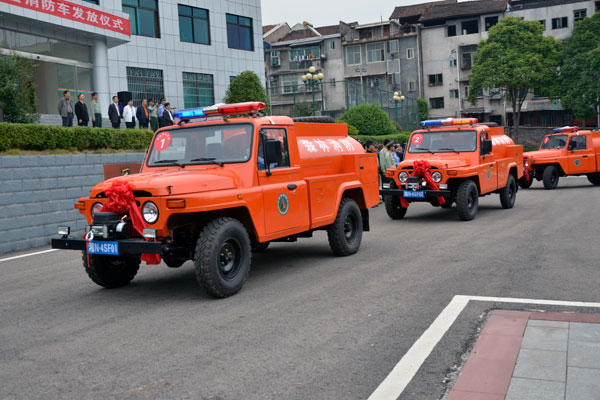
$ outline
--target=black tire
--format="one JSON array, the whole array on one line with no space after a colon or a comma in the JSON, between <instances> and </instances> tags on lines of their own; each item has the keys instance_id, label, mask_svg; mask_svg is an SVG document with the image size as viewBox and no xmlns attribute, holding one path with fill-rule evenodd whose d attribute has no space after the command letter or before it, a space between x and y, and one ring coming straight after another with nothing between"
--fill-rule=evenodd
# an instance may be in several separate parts
<instances>
[{"instance_id":1,"label":"black tire","mask_svg":"<svg viewBox=\"0 0 600 400\"><path fill-rule=\"evenodd\" d=\"M258 253L266 251L269 246L271 242L258 242L255 238L251 238L251 251L254 253Z\"/></svg>"},{"instance_id":2,"label":"black tire","mask_svg":"<svg viewBox=\"0 0 600 400\"><path fill-rule=\"evenodd\" d=\"M182 266L187 260L186 259L169 256L164 255L162 258L166 265L170 268L178 268Z\"/></svg>"},{"instance_id":3,"label":"black tire","mask_svg":"<svg viewBox=\"0 0 600 400\"><path fill-rule=\"evenodd\" d=\"M88 256L84 250L82 258L84 269L91 280L98 285L108 289L112 289L122 287L130 283L138 272L140 264L140 257L128 258L111 256L97 255L89 254L89 266L88 263Z\"/></svg>"},{"instance_id":4,"label":"black tire","mask_svg":"<svg viewBox=\"0 0 600 400\"><path fill-rule=\"evenodd\" d=\"M517 184L515 179L513 175L509 174L507 181L506 186L500 190L500 198L501 204L504 209L509 209L513 208L516 200L517 188Z\"/></svg>"},{"instance_id":5,"label":"black tire","mask_svg":"<svg viewBox=\"0 0 600 400\"><path fill-rule=\"evenodd\" d=\"M359 207L354 200L347 198L343 198L340 205L335 221L327 230L329 244L333 252L338 256L346 256L354 254L359 250L362 239L363 227L362 215Z\"/></svg>"},{"instance_id":6,"label":"black tire","mask_svg":"<svg viewBox=\"0 0 600 400\"><path fill-rule=\"evenodd\" d=\"M588 174L587 177L590 183L591 183L596 186L600 186L600 173L596 173L592 174Z\"/></svg>"},{"instance_id":7,"label":"black tire","mask_svg":"<svg viewBox=\"0 0 600 400\"><path fill-rule=\"evenodd\" d=\"M518 183L521 188L526 189L530 188L532 186L534 177L530 175L530 177L529 181L524 177L523 177L520 179L519 179Z\"/></svg>"},{"instance_id":8,"label":"black tire","mask_svg":"<svg viewBox=\"0 0 600 400\"><path fill-rule=\"evenodd\" d=\"M307 116L305 117L295 117L291 119L295 122L302 123L335 123L335 121L332 117L326 116Z\"/></svg>"},{"instance_id":9,"label":"black tire","mask_svg":"<svg viewBox=\"0 0 600 400\"><path fill-rule=\"evenodd\" d=\"M478 203L479 195L477 185L472 180L468 180L461 183L458 188L456 200L457 209L460 220L468 221L473 220L478 210Z\"/></svg>"},{"instance_id":10,"label":"black tire","mask_svg":"<svg viewBox=\"0 0 600 400\"><path fill-rule=\"evenodd\" d=\"M385 209L387 213L390 218L395 220L404 218L408 208L403 208L401 204L400 197L396 196L386 195L384 197L384 201Z\"/></svg>"},{"instance_id":11,"label":"black tire","mask_svg":"<svg viewBox=\"0 0 600 400\"><path fill-rule=\"evenodd\" d=\"M239 292L246 280L250 270L251 258L251 245L246 229L237 219L225 217L213 220L206 225L199 235L196 246L194 264L198 283L205 288L208 293L214 297L223 298L231 296Z\"/></svg>"},{"instance_id":12,"label":"black tire","mask_svg":"<svg viewBox=\"0 0 600 400\"><path fill-rule=\"evenodd\" d=\"M453 203L454 202L446 199L447 200L443 203L445 204L440 205L441 208L446 209L450 209L452 207Z\"/></svg>"},{"instance_id":13,"label":"black tire","mask_svg":"<svg viewBox=\"0 0 600 400\"><path fill-rule=\"evenodd\" d=\"M559 171L555 166L551 165L545 168L543 174L543 184L545 189L550 190L554 189L557 187L559 180Z\"/></svg>"}]
</instances>

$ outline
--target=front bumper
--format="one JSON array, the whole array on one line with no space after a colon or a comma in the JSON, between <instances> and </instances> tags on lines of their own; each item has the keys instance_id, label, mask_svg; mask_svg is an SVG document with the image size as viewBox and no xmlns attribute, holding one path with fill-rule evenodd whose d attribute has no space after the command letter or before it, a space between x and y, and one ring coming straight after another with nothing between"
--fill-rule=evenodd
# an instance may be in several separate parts
<instances>
[{"instance_id":1,"label":"front bumper","mask_svg":"<svg viewBox=\"0 0 600 400\"><path fill-rule=\"evenodd\" d=\"M163 254L166 245L160 242L147 241L143 239L125 239L123 240L116 240L119 245L119 254L133 255L148 254ZM51 247L55 249L76 250L86 250L86 239L78 239L60 238L60 239L51 239Z\"/></svg>"},{"instance_id":2,"label":"front bumper","mask_svg":"<svg viewBox=\"0 0 600 400\"><path fill-rule=\"evenodd\" d=\"M419 190L419 192L424 192L424 198L418 198L408 197L404 196L405 189L381 189L380 194L384 196L396 196L403 197L409 201L428 201L432 198L440 197L444 197L446 199L452 199L452 192L449 190Z\"/></svg>"}]
</instances>

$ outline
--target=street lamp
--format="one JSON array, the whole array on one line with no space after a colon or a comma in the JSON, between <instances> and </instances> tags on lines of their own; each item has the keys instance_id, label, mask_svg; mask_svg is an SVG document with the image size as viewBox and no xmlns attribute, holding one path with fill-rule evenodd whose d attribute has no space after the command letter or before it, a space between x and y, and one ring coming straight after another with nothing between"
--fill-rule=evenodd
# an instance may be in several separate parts
<instances>
[{"instance_id":1,"label":"street lamp","mask_svg":"<svg viewBox=\"0 0 600 400\"><path fill-rule=\"evenodd\" d=\"M313 112L317 113L316 112L315 91L315 85L318 85L320 81L324 80L324 74L320 72L321 73L316 73L316 68L313 66L311 66L306 74L302 75L301 79L305 84L309 84L311 88L313 101Z\"/></svg>"},{"instance_id":2,"label":"street lamp","mask_svg":"<svg viewBox=\"0 0 600 400\"><path fill-rule=\"evenodd\" d=\"M399 123L398 118L398 102L400 101L404 102L405 98L405 96L404 95L400 95L400 93L396 91L393 95L393 99L395 103L395 118L397 123Z\"/></svg>"}]
</instances>

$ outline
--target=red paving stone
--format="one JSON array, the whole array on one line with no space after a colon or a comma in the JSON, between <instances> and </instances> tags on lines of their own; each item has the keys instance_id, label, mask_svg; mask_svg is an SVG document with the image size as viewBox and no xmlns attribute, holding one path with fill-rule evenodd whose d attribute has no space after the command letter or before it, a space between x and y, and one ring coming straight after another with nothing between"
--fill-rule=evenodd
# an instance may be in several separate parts
<instances>
[{"instance_id":1,"label":"red paving stone","mask_svg":"<svg viewBox=\"0 0 600 400\"><path fill-rule=\"evenodd\" d=\"M600 324L600 314L589 314L571 313L549 312L534 312L530 315L529 319L534 320L547 320L551 321L572 322L587 323Z\"/></svg>"},{"instance_id":2,"label":"red paving stone","mask_svg":"<svg viewBox=\"0 0 600 400\"><path fill-rule=\"evenodd\" d=\"M505 400L505 395L501 394L496 394L482 393L463 391L453 390L447 398L447 400Z\"/></svg>"},{"instance_id":3,"label":"red paving stone","mask_svg":"<svg viewBox=\"0 0 600 400\"><path fill-rule=\"evenodd\" d=\"M514 336L522 337L524 333L530 313L526 313L515 315L510 314L492 313L485 326L481 334L490 334Z\"/></svg>"}]
</instances>

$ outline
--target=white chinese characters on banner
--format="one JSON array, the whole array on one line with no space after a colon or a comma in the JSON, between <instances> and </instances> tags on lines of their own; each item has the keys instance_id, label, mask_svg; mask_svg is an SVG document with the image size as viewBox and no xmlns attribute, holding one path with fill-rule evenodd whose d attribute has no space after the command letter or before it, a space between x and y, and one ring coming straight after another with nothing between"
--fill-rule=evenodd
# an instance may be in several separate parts
<instances>
[{"instance_id":1,"label":"white chinese characters on banner","mask_svg":"<svg viewBox=\"0 0 600 400\"><path fill-rule=\"evenodd\" d=\"M310 153L316 153L318 152L327 153L331 152L332 147L333 151L342 153L348 151L350 152L355 150L354 144L348 138L336 139L330 139L325 140L319 139L303 139L299 140L300 145L305 147L306 151Z\"/></svg>"}]
</instances>

